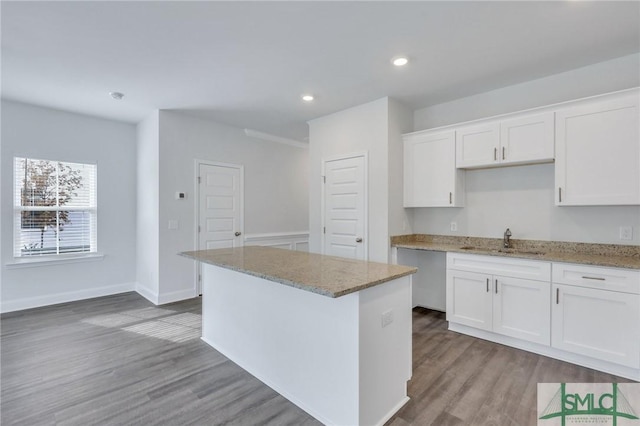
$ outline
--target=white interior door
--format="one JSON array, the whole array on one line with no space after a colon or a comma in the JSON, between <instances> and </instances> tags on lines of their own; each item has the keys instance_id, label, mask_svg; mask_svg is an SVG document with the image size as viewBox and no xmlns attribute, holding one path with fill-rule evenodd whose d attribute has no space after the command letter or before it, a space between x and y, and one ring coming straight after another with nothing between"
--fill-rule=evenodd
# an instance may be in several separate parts
<instances>
[{"instance_id":1,"label":"white interior door","mask_svg":"<svg viewBox=\"0 0 640 426\"><path fill-rule=\"evenodd\" d=\"M207 249L238 247L243 245L242 229L243 227L242 166L228 165L218 165L199 163L199 218L198 249L202 250Z\"/></svg>"},{"instance_id":2,"label":"white interior door","mask_svg":"<svg viewBox=\"0 0 640 426\"><path fill-rule=\"evenodd\" d=\"M365 155L327 161L324 165L324 201L323 254L365 260L367 259L366 210L366 166Z\"/></svg>"},{"instance_id":3,"label":"white interior door","mask_svg":"<svg viewBox=\"0 0 640 426\"><path fill-rule=\"evenodd\" d=\"M243 166L227 164L197 162L198 181L197 208L198 215L197 219L198 225L196 232L196 245L199 250L235 247L243 246L243 239L242 235L243 229ZM198 261L197 270L197 286L198 294L202 294L201 281L201 266Z\"/></svg>"}]
</instances>

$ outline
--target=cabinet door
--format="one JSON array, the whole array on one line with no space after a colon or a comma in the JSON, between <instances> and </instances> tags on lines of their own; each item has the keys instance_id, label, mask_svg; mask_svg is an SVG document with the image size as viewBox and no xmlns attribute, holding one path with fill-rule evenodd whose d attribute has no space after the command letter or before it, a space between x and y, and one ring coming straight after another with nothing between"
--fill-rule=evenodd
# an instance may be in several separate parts
<instances>
[{"instance_id":1,"label":"cabinet door","mask_svg":"<svg viewBox=\"0 0 640 426\"><path fill-rule=\"evenodd\" d=\"M506 164L517 164L526 163L549 162L553 160L554 156L554 115L552 111L548 113L529 115L504 121L500 124L501 131L499 157L501 163Z\"/></svg>"},{"instance_id":2,"label":"cabinet door","mask_svg":"<svg viewBox=\"0 0 640 426\"><path fill-rule=\"evenodd\" d=\"M557 205L640 205L640 147L638 93L634 93L556 111L556 161L555 165L556 191L555 197Z\"/></svg>"},{"instance_id":3,"label":"cabinet door","mask_svg":"<svg viewBox=\"0 0 640 426\"><path fill-rule=\"evenodd\" d=\"M459 180L461 172L455 169L455 131L434 133L416 134L406 136L404 142L404 207L456 207L462 204L463 196Z\"/></svg>"},{"instance_id":4,"label":"cabinet door","mask_svg":"<svg viewBox=\"0 0 640 426\"><path fill-rule=\"evenodd\" d=\"M552 347L635 368L640 368L640 295L622 293L572 286L553 284L552 322Z\"/></svg>"},{"instance_id":5,"label":"cabinet door","mask_svg":"<svg viewBox=\"0 0 640 426\"><path fill-rule=\"evenodd\" d=\"M492 284L491 275L453 270L448 270L447 275L446 312L448 321L490 331L492 327Z\"/></svg>"},{"instance_id":6,"label":"cabinet door","mask_svg":"<svg viewBox=\"0 0 640 426\"><path fill-rule=\"evenodd\" d=\"M496 122L475 126L465 127L461 128L456 131L456 168L462 168L484 167L499 164L499 145L500 139L499 124Z\"/></svg>"},{"instance_id":7,"label":"cabinet door","mask_svg":"<svg viewBox=\"0 0 640 426\"><path fill-rule=\"evenodd\" d=\"M493 313L493 332L544 345L550 345L550 282L545 282L505 277L495 276L493 284L494 288Z\"/></svg>"}]
</instances>

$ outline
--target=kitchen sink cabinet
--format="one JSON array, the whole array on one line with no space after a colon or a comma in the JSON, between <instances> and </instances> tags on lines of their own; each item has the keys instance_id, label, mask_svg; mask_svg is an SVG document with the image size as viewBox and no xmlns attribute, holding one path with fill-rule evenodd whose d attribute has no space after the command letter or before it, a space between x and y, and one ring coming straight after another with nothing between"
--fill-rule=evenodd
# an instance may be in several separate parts
<instances>
[{"instance_id":1,"label":"kitchen sink cabinet","mask_svg":"<svg viewBox=\"0 0 640 426\"><path fill-rule=\"evenodd\" d=\"M556 121L555 204L559 206L619 205L640 205L640 199L640 115L638 90L618 95L613 95L557 110Z\"/></svg>"},{"instance_id":2,"label":"kitchen sink cabinet","mask_svg":"<svg viewBox=\"0 0 640 426\"><path fill-rule=\"evenodd\" d=\"M623 270L614 268L602 268L565 264L553 264L552 345L559 349L634 368L640 368L640 291L640 271Z\"/></svg>"},{"instance_id":3,"label":"kitchen sink cabinet","mask_svg":"<svg viewBox=\"0 0 640 426\"><path fill-rule=\"evenodd\" d=\"M461 207L464 203L464 172L456 169L455 164L455 132L450 130L445 132L418 132L410 134L404 136L404 207Z\"/></svg>"},{"instance_id":4,"label":"kitchen sink cabinet","mask_svg":"<svg viewBox=\"0 0 640 426\"><path fill-rule=\"evenodd\" d=\"M503 165L527 164L553 161L554 155L554 112L518 115L513 118L462 127L456 130L456 168L469 168L492 167Z\"/></svg>"},{"instance_id":5,"label":"kitchen sink cabinet","mask_svg":"<svg viewBox=\"0 0 640 426\"><path fill-rule=\"evenodd\" d=\"M545 262L528 261L482 256L447 253L447 320L456 323L544 345L550 345L550 271L549 264ZM523 274L541 277L542 280L520 278ZM496 272L505 273L516 276L500 275ZM488 273L492 268L496 273Z\"/></svg>"}]
</instances>

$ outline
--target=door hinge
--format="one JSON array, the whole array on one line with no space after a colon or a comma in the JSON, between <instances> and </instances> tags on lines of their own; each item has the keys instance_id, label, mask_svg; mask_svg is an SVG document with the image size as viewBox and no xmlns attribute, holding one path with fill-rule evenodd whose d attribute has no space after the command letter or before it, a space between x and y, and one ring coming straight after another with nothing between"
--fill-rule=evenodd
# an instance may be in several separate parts
<instances>
[{"instance_id":1,"label":"door hinge","mask_svg":"<svg viewBox=\"0 0 640 426\"><path fill-rule=\"evenodd\" d=\"M201 275L198 275L198 281L201 282Z\"/></svg>"},{"instance_id":2,"label":"door hinge","mask_svg":"<svg viewBox=\"0 0 640 426\"><path fill-rule=\"evenodd\" d=\"M323 234L326 234L326 227L323 227Z\"/></svg>"},{"instance_id":3,"label":"door hinge","mask_svg":"<svg viewBox=\"0 0 640 426\"><path fill-rule=\"evenodd\" d=\"M323 180L323 183L327 184L326 183L326 176L322 176Z\"/></svg>"},{"instance_id":4,"label":"door hinge","mask_svg":"<svg viewBox=\"0 0 640 426\"><path fill-rule=\"evenodd\" d=\"M201 227L202 226L198 225L198 232L201 232Z\"/></svg>"},{"instance_id":5,"label":"door hinge","mask_svg":"<svg viewBox=\"0 0 640 426\"><path fill-rule=\"evenodd\" d=\"M199 176L198 175L197 180L198 184L202 183L201 182L201 177Z\"/></svg>"}]
</instances>

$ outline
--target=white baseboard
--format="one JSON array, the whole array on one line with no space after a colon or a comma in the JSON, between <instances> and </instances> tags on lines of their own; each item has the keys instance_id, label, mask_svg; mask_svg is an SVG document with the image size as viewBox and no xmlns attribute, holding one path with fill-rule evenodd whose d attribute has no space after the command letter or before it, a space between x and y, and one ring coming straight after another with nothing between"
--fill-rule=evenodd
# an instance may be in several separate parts
<instances>
[{"instance_id":1,"label":"white baseboard","mask_svg":"<svg viewBox=\"0 0 640 426\"><path fill-rule=\"evenodd\" d=\"M3 300L0 305L0 312L4 313L45 306L99 297L117 294L136 290L136 283L131 282L108 286L99 287L83 290L71 292L67 292L13 300Z\"/></svg>"},{"instance_id":2,"label":"white baseboard","mask_svg":"<svg viewBox=\"0 0 640 426\"><path fill-rule=\"evenodd\" d=\"M193 288L190 289L177 291L166 293L162 293L158 295L158 305L161 305L178 301L195 298L196 296L196 290Z\"/></svg>"},{"instance_id":3,"label":"white baseboard","mask_svg":"<svg viewBox=\"0 0 640 426\"><path fill-rule=\"evenodd\" d=\"M158 301L159 298L157 293L144 286L139 283L136 283L135 287L135 291L142 296L154 304L157 305L159 304Z\"/></svg>"},{"instance_id":4,"label":"white baseboard","mask_svg":"<svg viewBox=\"0 0 640 426\"><path fill-rule=\"evenodd\" d=\"M178 301L182 300L189 299L196 297L196 292L194 288L159 294L142 285L138 283L134 290L151 302L156 305L161 305Z\"/></svg>"}]
</instances>

